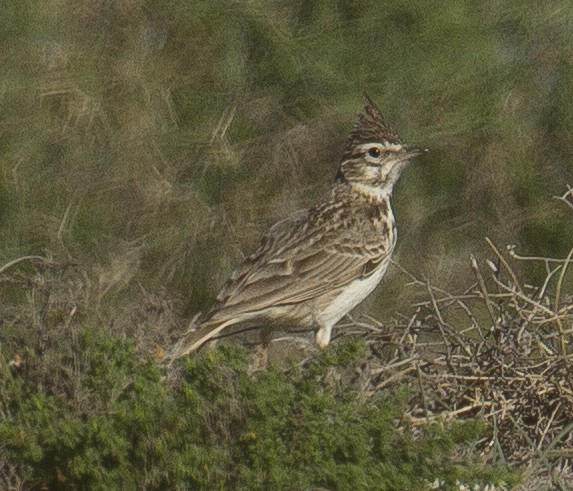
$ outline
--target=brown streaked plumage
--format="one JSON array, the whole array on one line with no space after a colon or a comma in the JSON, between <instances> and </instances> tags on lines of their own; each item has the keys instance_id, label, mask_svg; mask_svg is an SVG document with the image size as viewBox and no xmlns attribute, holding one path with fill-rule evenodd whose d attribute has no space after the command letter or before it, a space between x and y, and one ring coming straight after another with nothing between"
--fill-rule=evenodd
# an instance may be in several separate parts
<instances>
[{"instance_id":1,"label":"brown streaked plumage","mask_svg":"<svg viewBox=\"0 0 573 491\"><path fill-rule=\"evenodd\" d=\"M389 126L372 100L367 96L367 103L348 139L333 187L321 202L312 208L300 211L275 224L261 240L254 252L236 269L222 289L210 311L199 320L197 329L187 334L177 343L169 357L171 361L194 351L229 327L237 325L271 327L276 324L313 328L317 329L317 343L321 346L328 345L333 325L367 296L379 282L387 269L396 240L396 228L390 200L393 187L409 159L422 154L421 150L404 145L394 130Z\"/></svg>"}]
</instances>

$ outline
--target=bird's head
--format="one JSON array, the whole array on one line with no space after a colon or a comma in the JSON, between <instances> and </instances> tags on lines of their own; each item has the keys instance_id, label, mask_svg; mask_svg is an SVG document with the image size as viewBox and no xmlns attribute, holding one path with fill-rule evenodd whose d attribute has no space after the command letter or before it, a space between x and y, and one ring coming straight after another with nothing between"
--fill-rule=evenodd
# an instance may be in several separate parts
<instances>
[{"instance_id":1,"label":"bird's head","mask_svg":"<svg viewBox=\"0 0 573 491\"><path fill-rule=\"evenodd\" d=\"M409 160L426 152L427 150L408 146L402 142L397 134L384 119L379 109L370 98L366 95L367 103L364 109L349 136L337 174L337 181L345 182L351 185L365 186L377 192L390 193L393 187Z\"/></svg>"}]
</instances>

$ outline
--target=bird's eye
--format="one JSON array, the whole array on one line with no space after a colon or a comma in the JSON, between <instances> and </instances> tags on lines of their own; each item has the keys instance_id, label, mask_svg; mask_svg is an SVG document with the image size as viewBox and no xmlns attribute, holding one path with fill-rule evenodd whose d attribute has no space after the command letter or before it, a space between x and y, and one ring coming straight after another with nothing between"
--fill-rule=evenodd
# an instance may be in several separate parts
<instances>
[{"instance_id":1,"label":"bird's eye","mask_svg":"<svg viewBox=\"0 0 573 491\"><path fill-rule=\"evenodd\" d=\"M380 157L381 153L380 149L376 147L373 147L368 150L368 155L373 158L378 158Z\"/></svg>"}]
</instances>

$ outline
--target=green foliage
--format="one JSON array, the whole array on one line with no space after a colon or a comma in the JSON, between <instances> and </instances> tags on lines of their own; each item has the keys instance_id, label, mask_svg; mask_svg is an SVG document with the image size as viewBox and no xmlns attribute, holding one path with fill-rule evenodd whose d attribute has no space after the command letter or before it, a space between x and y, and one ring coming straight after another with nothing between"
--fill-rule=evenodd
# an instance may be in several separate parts
<instances>
[{"instance_id":1,"label":"green foliage","mask_svg":"<svg viewBox=\"0 0 573 491\"><path fill-rule=\"evenodd\" d=\"M295 367L285 373L273 368L250 377L247 373L248 356L238 347L226 346L184 359L179 380L167 384L161 371L153 360L134 361L132 343L85 330L81 333L81 351L90 353L89 361L82 365L78 380L82 402L28 380L23 373L3 368L0 390L0 459L17 465L28 483L44 484L50 489L306 489L321 487L332 489L424 489L438 477L449 490L457 478L469 483L508 479L503 473L453 458L455 448L466 447L480 435L480 425L466 424L443 428L436 425L427 427L416 438L402 416L407 392L398 390L365 401L357 390L329 382L332 373L345 367L363 352L360 344L342 345L328 350L305 369ZM7 367L6 352L1 350L0 366Z\"/></svg>"}]
</instances>

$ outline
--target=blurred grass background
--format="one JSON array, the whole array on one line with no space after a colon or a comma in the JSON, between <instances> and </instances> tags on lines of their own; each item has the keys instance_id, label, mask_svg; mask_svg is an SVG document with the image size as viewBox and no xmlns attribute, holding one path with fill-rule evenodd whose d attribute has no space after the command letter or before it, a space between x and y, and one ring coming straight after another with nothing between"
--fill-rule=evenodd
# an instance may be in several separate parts
<instances>
[{"instance_id":1,"label":"blurred grass background","mask_svg":"<svg viewBox=\"0 0 573 491\"><path fill-rule=\"evenodd\" d=\"M363 105L362 92L368 91L407 142L430 148L430 155L409 167L394 194L400 236L397 259L404 267L447 288L467 284L467 255L485 250L484 235L498 244L515 243L521 253L564 257L570 250L573 226L565 205L552 199L573 183L573 3L563 0L548 2L444 0L438 2L354 0L233 1L49 0L41 2L7 0L0 19L0 263L31 253L77 264L85 271L92 296L86 302L102 316L114 319L156 293L176 304L182 317L207 308L223 282L268 226L296 209L314 204L332 182L347 133ZM403 277L394 272L363 308L387 320L410 301ZM27 301L6 284L0 293L4 305Z\"/></svg>"}]
</instances>

